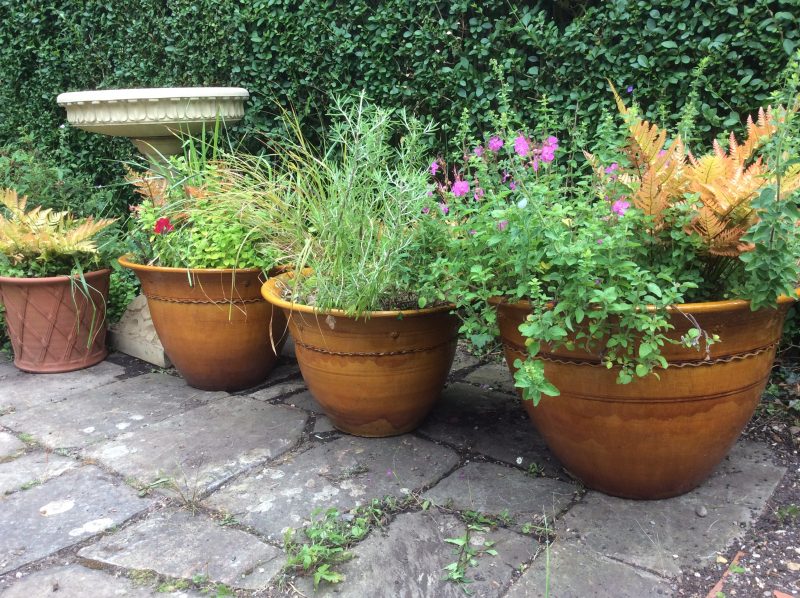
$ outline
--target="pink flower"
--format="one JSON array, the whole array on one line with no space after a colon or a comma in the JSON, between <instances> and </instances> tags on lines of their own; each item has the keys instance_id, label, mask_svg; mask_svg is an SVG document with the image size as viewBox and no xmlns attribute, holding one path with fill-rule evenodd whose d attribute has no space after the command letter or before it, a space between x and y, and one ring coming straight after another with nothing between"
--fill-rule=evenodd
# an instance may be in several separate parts
<instances>
[{"instance_id":1,"label":"pink flower","mask_svg":"<svg viewBox=\"0 0 800 598\"><path fill-rule=\"evenodd\" d=\"M541 159L546 163L552 162L555 157L555 151L556 147L547 145L544 145L541 150Z\"/></svg>"},{"instance_id":2,"label":"pink flower","mask_svg":"<svg viewBox=\"0 0 800 598\"><path fill-rule=\"evenodd\" d=\"M553 136L549 136L545 141L545 145L551 146L557 149L558 147L558 143L559 143L557 138Z\"/></svg>"},{"instance_id":3,"label":"pink flower","mask_svg":"<svg viewBox=\"0 0 800 598\"><path fill-rule=\"evenodd\" d=\"M612 211L619 216L622 217L630 207L630 202L620 199L615 201L612 205Z\"/></svg>"},{"instance_id":4,"label":"pink flower","mask_svg":"<svg viewBox=\"0 0 800 598\"><path fill-rule=\"evenodd\" d=\"M597 239L597 244L600 245L602 245L604 241L604 239L600 238Z\"/></svg>"},{"instance_id":5,"label":"pink flower","mask_svg":"<svg viewBox=\"0 0 800 598\"><path fill-rule=\"evenodd\" d=\"M507 228L508 224L508 220L502 220L497 223L497 227L499 231L503 231Z\"/></svg>"},{"instance_id":6,"label":"pink flower","mask_svg":"<svg viewBox=\"0 0 800 598\"><path fill-rule=\"evenodd\" d=\"M174 230L174 226L170 222L169 218L165 217L157 219L154 228L154 232L157 234L165 234Z\"/></svg>"},{"instance_id":7,"label":"pink flower","mask_svg":"<svg viewBox=\"0 0 800 598\"><path fill-rule=\"evenodd\" d=\"M430 166L430 172L432 176L436 175L440 167L438 163L438 161L433 161Z\"/></svg>"},{"instance_id":8,"label":"pink flower","mask_svg":"<svg viewBox=\"0 0 800 598\"><path fill-rule=\"evenodd\" d=\"M473 152L475 156L480 157L484 154L484 149L482 145L479 145L474 148Z\"/></svg>"},{"instance_id":9,"label":"pink flower","mask_svg":"<svg viewBox=\"0 0 800 598\"><path fill-rule=\"evenodd\" d=\"M530 142L522 135L520 135L514 139L514 149L517 154L522 157L526 157L530 151Z\"/></svg>"},{"instance_id":10,"label":"pink flower","mask_svg":"<svg viewBox=\"0 0 800 598\"><path fill-rule=\"evenodd\" d=\"M451 191L455 197L460 197L466 195L470 191L470 187L469 182L465 181L461 179L458 179L453 183Z\"/></svg>"},{"instance_id":11,"label":"pink flower","mask_svg":"<svg viewBox=\"0 0 800 598\"><path fill-rule=\"evenodd\" d=\"M429 207L425 207L422 209L422 213L427 215L430 211L430 209Z\"/></svg>"},{"instance_id":12,"label":"pink flower","mask_svg":"<svg viewBox=\"0 0 800 598\"><path fill-rule=\"evenodd\" d=\"M517 184L513 181L512 180L509 184L509 188L513 191L517 189Z\"/></svg>"},{"instance_id":13,"label":"pink flower","mask_svg":"<svg viewBox=\"0 0 800 598\"><path fill-rule=\"evenodd\" d=\"M473 196L475 201L479 201L483 198L485 193L483 189L479 187L475 189L475 191Z\"/></svg>"},{"instance_id":14,"label":"pink flower","mask_svg":"<svg viewBox=\"0 0 800 598\"><path fill-rule=\"evenodd\" d=\"M534 172L538 172L539 166L539 162L538 157L534 157L533 162L532 160L531 166L534 171Z\"/></svg>"},{"instance_id":15,"label":"pink flower","mask_svg":"<svg viewBox=\"0 0 800 598\"><path fill-rule=\"evenodd\" d=\"M617 171L619 167L618 163L614 162L609 166L605 168L604 172L607 174L612 174L616 171Z\"/></svg>"},{"instance_id":16,"label":"pink flower","mask_svg":"<svg viewBox=\"0 0 800 598\"><path fill-rule=\"evenodd\" d=\"M449 207L444 202L438 204L439 208L443 215L447 215L449 212Z\"/></svg>"},{"instance_id":17,"label":"pink flower","mask_svg":"<svg viewBox=\"0 0 800 598\"><path fill-rule=\"evenodd\" d=\"M478 233L477 232L475 229L470 229L469 231L469 235L472 236L473 236Z\"/></svg>"},{"instance_id":18,"label":"pink flower","mask_svg":"<svg viewBox=\"0 0 800 598\"><path fill-rule=\"evenodd\" d=\"M494 136L489 139L488 145L488 149L493 152L498 152L502 148L504 144L503 140L500 137Z\"/></svg>"}]
</instances>

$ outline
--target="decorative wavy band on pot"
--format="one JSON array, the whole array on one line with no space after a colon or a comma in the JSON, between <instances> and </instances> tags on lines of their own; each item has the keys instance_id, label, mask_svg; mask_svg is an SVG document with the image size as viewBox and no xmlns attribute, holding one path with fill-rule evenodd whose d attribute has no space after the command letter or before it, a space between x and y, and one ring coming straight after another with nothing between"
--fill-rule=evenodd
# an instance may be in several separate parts
<instances>
[{"instance_id":1,"label":"decorative wavy band on pot","mask_svg":"<svg viewBox=\"0 0 800 598\"><path fill-rule=\"evenodd\" d=\"M674 496L690 491L706 479L731 448L754 411L768 379L786 312L794 300L781 297L777 308L752 311L747 301L728 301L677 305L671 309L672 338L679 339L692 325L688 315L710 334L718 334L721 340L709 347L707 356L679 343L664 346L663 353L670 367L626 385L616 384L616 371L602 366L600 356L578 349L541 347L546 377L562 392L558 397L544 397L536 408L528 400L523 403L537 429L566 469L591 488L622 497L652 499ZM494 299L509 368L514 372L513 362L527 357L524 340L518 328L531 312L528 302L509 303Z\"/></svg>"},{"instance_id":2,"label":"decorative wavy band on pot","mask_svg":"<svg viewBox=\"0 0 800 598\"><path fill-rule=\"evenodd\" d=\"M387 436L401 434L415 429L437 401L453 360L457 338L458 320L451 312L455 306L446 305L417 310L375 311L355 319L340 310L317 311L314 307L290 302L282 296L291 273L269 279L262 288L263 297L283 310L295 343L295 352L304 378L312 394L338 429L360 436Z\"/></svg>"}]
</instances>

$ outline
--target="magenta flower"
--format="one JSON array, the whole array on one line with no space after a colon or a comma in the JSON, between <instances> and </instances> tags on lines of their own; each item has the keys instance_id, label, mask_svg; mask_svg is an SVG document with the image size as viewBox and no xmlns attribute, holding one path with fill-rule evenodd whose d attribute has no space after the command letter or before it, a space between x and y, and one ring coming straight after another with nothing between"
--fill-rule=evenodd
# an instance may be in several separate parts
<instances>
[{"instance_id":1,"label":"magenta flower","mask_svg":"<svg viewBox=\"0 0 800 598\"><path fill-rule=\"evenodd\" d=\"M449 207L444 202L438 204L439 208L443 215L447 215L449 212Z\"/></svg>"},{"instance_id":2,"label":"magenta flower","mask_svg":"<svg viewBox=\"0 0 800 598\"><path fill-rule=\"evenodd\" d=\"M429 207L425 207L422 209L422 213L427 215L430 211L430 209Z\"/></svg>"},{"instance_id":3,"label":"magenta flower","mask_svg":"<svg viewBox=\"0 0 800 598\"><path fill-rule=\"evenodd\" d=\"M534 172L538 172L539 166L539 161L538 157L535 157L532 162L531 165L531 166L534 171Z\"/></svg>"},{"instance_id":4,"label":"magenta flower","mask_svg":"<svg viewBox=\"0 0 800 598\"><path fill-rule=\"evenodd\" d=\"M470 187L469 182L461 179L458 179L453 183L451 191L455 197L460 197L466 195L470 191Z\"/></svg>"},{"instance_id":5,"label":"magenta flower","mask_svg":"<svg viewBox=\"0 0 800 598\"><path fill-rule=\"evenodd\" d=\"M508 224L508 220L502 220L497 223L497 227L499 231L503 231L507 228Z\"/></svg>"},{"instance_id":6,"label":"magenta flower","mask_svg":"<svg viewBox=\"0 0 800 598\"><path fill-rule=\"evenodd\" d=\"M522 135L520 135L514 139L514 149L517 154L522 157L526 157L530 151L530 142Z\"/></svg>"},{"instance_id":7,"label":"magenta flower","mask_svg":"<svg viewBox=\"0 0 800 598\"><path fill-rule=\"evenodd\" d=\"M485 193L483 189L479 187L475 189L475 191L473 196L475 201L479 201L484 197Z\"/></svg>"},{"instance_id":8,"label":"magenta flower","mask_svg":"<svg viewBox=\"0 0 800 598\"><path fill-rule=\"evenodd\" d=\"M473 152L475 156L480 157L484 154L484 149L482 145L479 145L474 148Z\"/></svg>"},{"instance_id":9,"label":"magenta flower","mask_svg":"<svg viewBox=\"0 0 800 598\"><path fill-rule=\"evenodd\" d=\"M165 234L174 230L174 227L170 221L170 219L166 217L162 217L157 219L154 228L154 232L157 234Z\"/></svg>"},{"instance_id":10,"label":"magenta flower","mask_svg":"<svg viewBox=\"0 0 800 598\"><path fill-rule=\"evenodd\" d=\"M598 238L596 242L597 242L598 245L602 245L604 241L604 239L600 238Z\"/></svg>"},{"instance_id":11,"label":"magenta flower","mask_svg":"<svg viewBox=\"0 0 800 598\"><path fill-rule=\"evenodd\" d=\"M555 148L558 148L558 139L554 136L549 136L545 141L545 145L552 146Z\"/></svg>"},{"instance_id":12,"label":"magenta flower","mask_svg":"<svg viewBox=\"0 0 800 598\"><path fill-rule=\"evenodd\" d=\"M438 161L433 161L430 166L430 172L432 176L436 176L437 173L440 167Z\"/></svg>"},{"instance_id":13,"label":"magenta flower","mask_svg":"<svg viewBox=\"0 0 800 598\"><path fill-rule=\"evenodd\" d=\"M546 163L552 162L555 157L555 151L556 147L547 145L544 145L541 150L541 159Z\"/></svg>"},{"instance_id":14,"label":"magenta flower","mask_svg":"<svg viewBox=\"0 0 800 598\"><path fill-rule=\"evenodd\" d=\"M620 199L615 201L612 205L612 211L619 216L622 217L630 207L630 202Z\"/></svg>"},{"instance_id":15,"label":"magenta flower","mask_svg":"<svg viewBox=\"0 0 800 598\"><path fill-rule=\"evenodd\" d=\"M488 145L488 149L493 152L498 152L502 148L504 144L503 140L500 137L494 136L489 139Z\"/></svg>"},{"instance_id":16,"label":"magenta flower","mask_svg":"<svg viewBox=\"0 0 800 598\"><path fill-rule=\"evenodd\" d=\"M477 232L475 229L470 229L469 231L469 235L472 236L473 236L478 233Z\"/></svg>"},{"instance_id":17,"label":"magenta flower","mask_svg":"<svg viewBox=\"0 0 800 598\"><path fill-rule=\"evenodd\" d=\"M619 167L618 163L615 162L610 165L603 170L607 174L612 174L616 171L617 171Z\"/></svg>"},{"instance_id":18,"label":"magenta flower","mask_svg":"<svg viewBox=\"0 0 800 598\"><path fill-rule=\"evenodd\" d=\"M510 190L515 191L517 188L517 184L512 180L509 184L509 186Z\"/></svg>"}]
</instances>

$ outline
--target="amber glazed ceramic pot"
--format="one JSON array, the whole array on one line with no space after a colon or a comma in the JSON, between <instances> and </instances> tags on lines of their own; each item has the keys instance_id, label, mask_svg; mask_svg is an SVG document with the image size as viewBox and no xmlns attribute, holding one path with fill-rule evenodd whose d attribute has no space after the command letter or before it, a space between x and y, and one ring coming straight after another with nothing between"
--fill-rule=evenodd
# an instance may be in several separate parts
<instances>
[{"instance_id":1,"label":"amber glazed ceramic pot","mask_svg":"<svg viewBox=\"0 0 800 598\"><path fill-rule=\"evenodd\" d=\"M450 313L452 306L443 306L419 310L371 312L368 318L355 319L337 310L319 313L309 306L291 303L282 299L285 283L292 275L284 274L267 281L262 288L263 296L274 305L283 309L295 344L295 353L304 379L311 393L321 406L336 428L353 435L369 437L383 437L403 434L416 428L429 412L438 399L452 363L456 347L458 319Z\"/></svg>"},{"instance_id":2,"label":"amber glazed ceramic pot","mask_svg":"<svg viewBox=\"0 0 800 598\"><path fill-rule=\"evenodd\" d=\"M80 280L65 276L38 278L18 278L0 277L0 303L5 304L7 329L13 349L15 366L24 371L35 373L56 373L78 370L97 364L107 356L106 339L106 306L108 297L110 270L106 269L83 274L89 290L87 294Z\"/></svg>"},{"instance_id":3,"label":"amber glazed ceramic pot","mask_svg":"<svg viewBox=\"0 0 800 598\"><path fill-rule=\"evenodd\" d=\"M793 300L782 298L777 309L762 309L752 313L748 301L729 301L679 305L673 311L671 336L678 338L690 329L689 319L677 312L693 316L704 330L722 339L710 347L710 356L679 344L665 347L663 353L669 364L668 370L658 370L659 378L651 375L626 385L615 384L616 372L601 365L599 357L582 351L542 350L546 377L562 392L558 397L544 397L535 408L530 400L523 402L533 423L564 467L588 487L616 496L640 499L658 499L684 494L704 481L728 452L751 417L765 387L781 334L784 317ZM510 304L497 301L499 325L509 367L514 374L513 361L526 358L524 339L517 328L531 312L526 302Z\"/></svg>"},{"instance_id":4,"label":"amber glazed ceramic pot","mask_svg":"<svg viewBox=\"0 0 800 598\"><path fill-rule=\"evenodd\" d=\"M252 387L265 380L277 360L270 333L271 325L276 339L285 334L286 323L280 310L276 310L260 296L260 269L184 269L140 265L123 256L119 261L121 265L134 271L142 284L142 292L147 298L154 326L169 358L189 385L199 389L234 391Z\"/></svg>"}]
</instances>

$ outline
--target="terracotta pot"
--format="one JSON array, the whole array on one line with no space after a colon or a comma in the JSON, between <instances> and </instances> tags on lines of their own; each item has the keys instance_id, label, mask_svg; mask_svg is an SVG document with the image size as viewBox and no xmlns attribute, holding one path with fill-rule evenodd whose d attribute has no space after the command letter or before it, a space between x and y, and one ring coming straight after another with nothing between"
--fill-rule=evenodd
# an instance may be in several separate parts
<instances>
[{"instance_id":1,"label":"terracotta pot","mask_svg":"<svg viewBox=\"0 0 800 598\"><path fill-rule=\"evenodd\" d=\"M97 364L107 356L106 339L106 305L108 297L110 270L105 269L83 274L90 288L88 298L83 292L80 281L67 276L39 278L18 278L0 277L0 303L5 304L7 329L14 352L14 364L21 370L34 373L53 373L73 371Z\"/></svg>"},{"instance_id":2,"label":"terracotta pot","mask_svg":"<svg viewBox=\"0 0 800 598\"><path fill-rule=\"evenodd\" d=\"M290 303L282 299L282 292L291 273L267 280L262 289L263 297L283 310L295 343L295 352L306 385L337 429L359 436L382 437L403 434L416 428L426 416L438 399L452 363L456 347L458 322L449 305L419 310L370 312L367 318L355 319L338 310L319 313L309 306Z\"/></svg>"},{"instance_id":3,"label":"terracotta pot","mask_svg":"<svg viewBox=\"0 0 800 598\"><path fill-rule=\"evenodd\" d=\"M770 373L785 315L793 300L782 298L777 309L764 309L752 312L747 301L729 301L679 305L673 312L671 337L678 338L690 328L689 320L678 311L692 315L704 330L719 335L721 341L710 348L710 357L679 344L664 347L663 353L670 367L626 385L615 384L616 372L601 365L599 357L580 350L542 350L546 377L562 391L559 397L544 397L535 408L530 400L523 403L537 429L566 469L588 487L619 497L646 499L667 498L685 493L702 483L726 455L755 410ZM530 312L528 303L507 304L497 300L499 326L509 367L514 374L514 360L528 356L518 327Z\"/></svg>"},{"instance_id":4,"label":"terracotta pot","mask_svg":"<svg viewBox=\"0 0 800 598\"><path fill-rule=\"evenodd\" d=\"M270 334L271 326L275 340L285 336L286 322L280 310L276 310L260 296L261 269L192 269L149 266L134 263L122 256L118 263L135 272L142 285L142 292L147 298L154 326L168 356L189 385L199 389L233 391L252 387L264 381L277 361Z\"/></svg>"}]
</instances>

